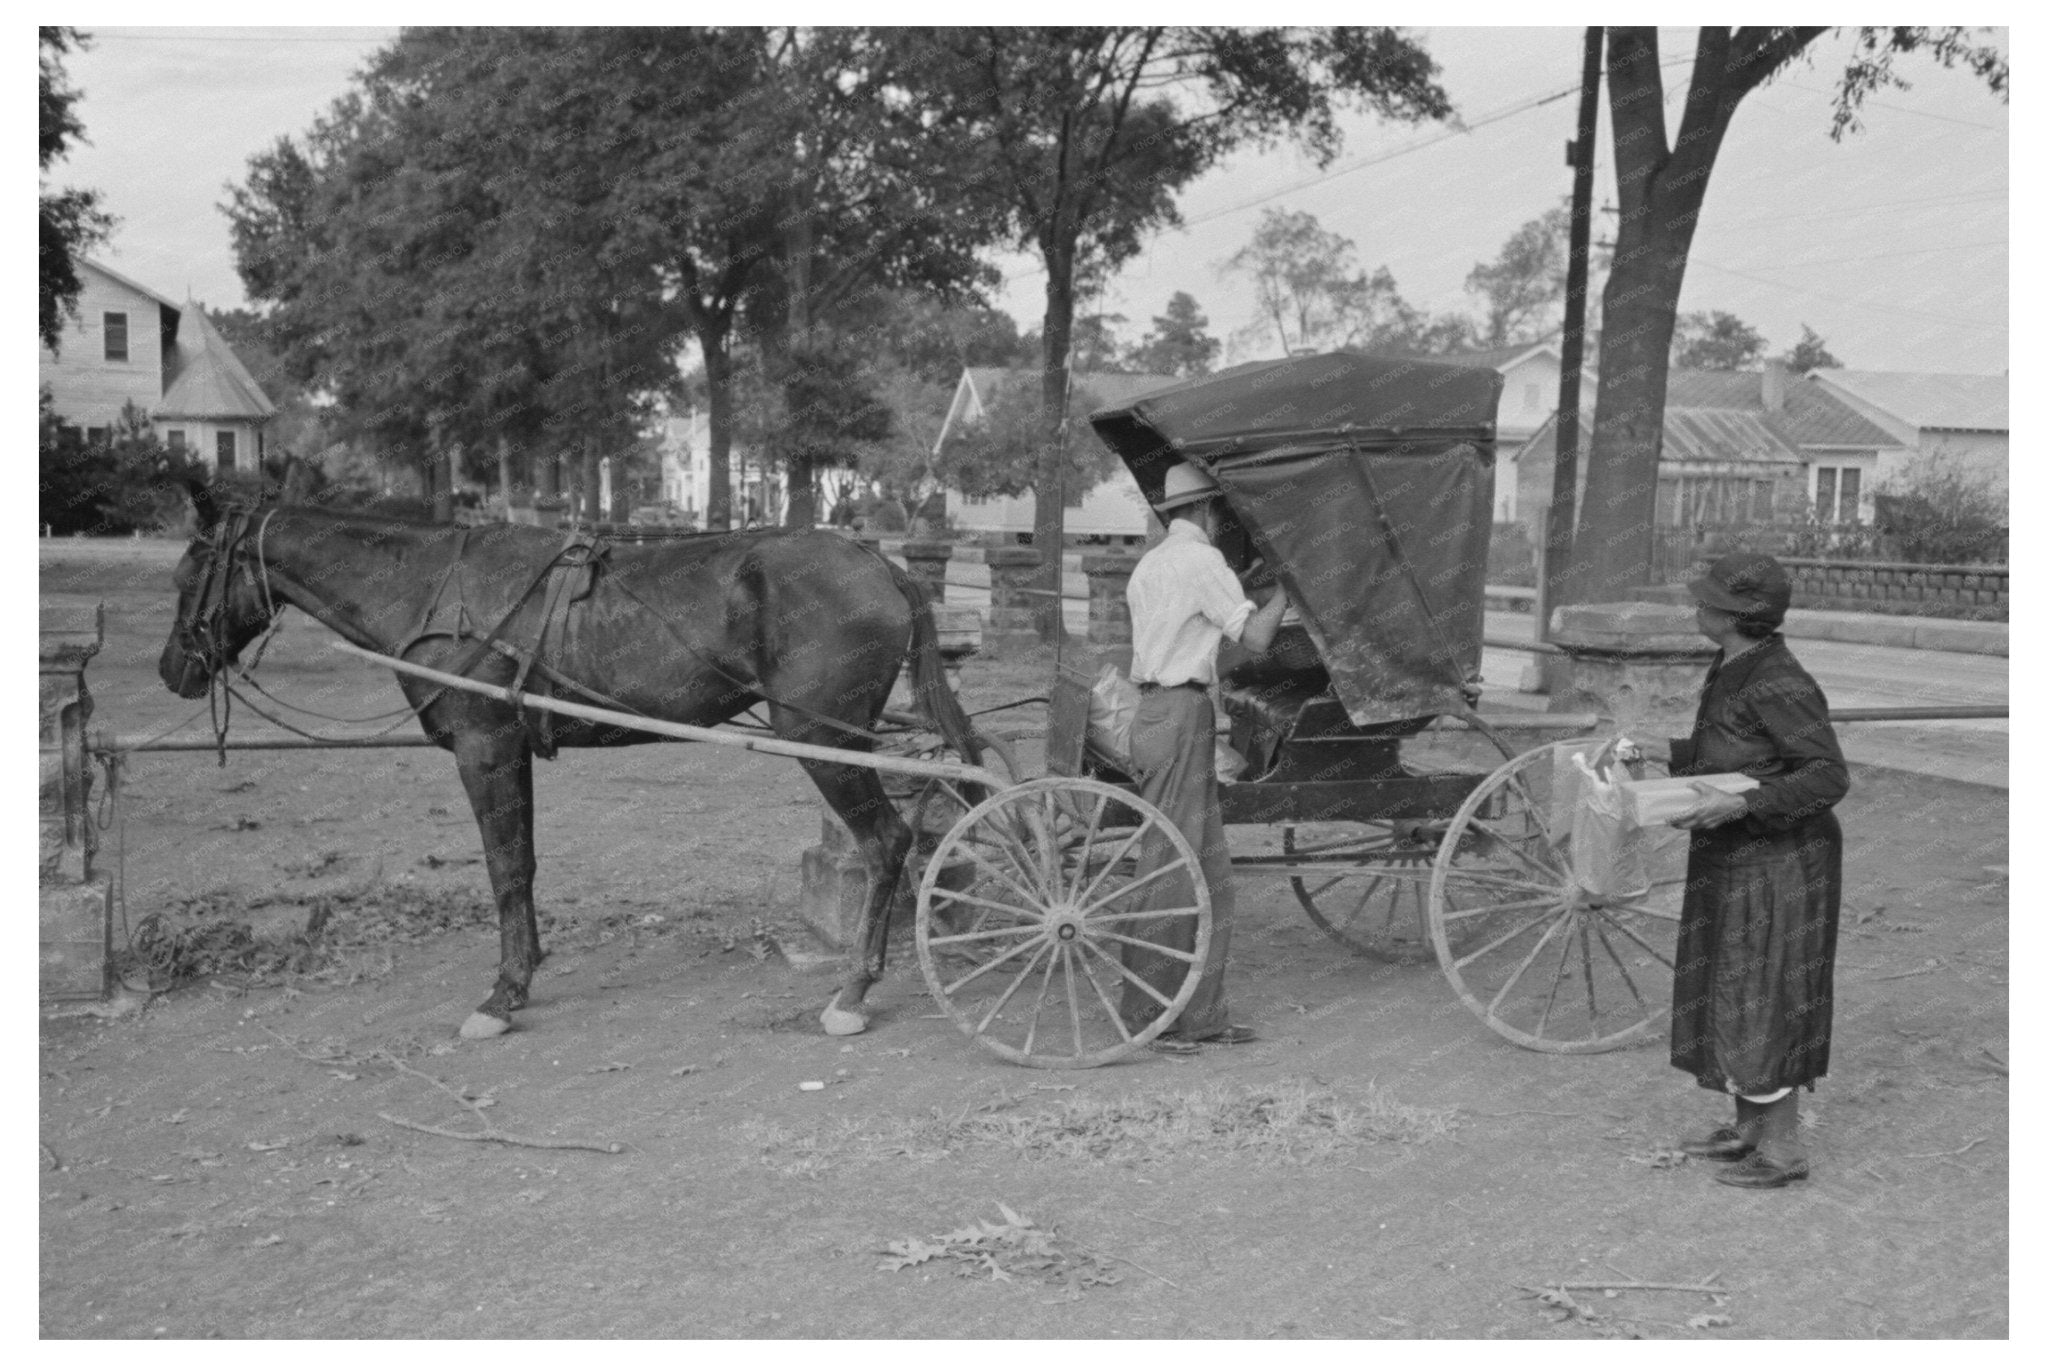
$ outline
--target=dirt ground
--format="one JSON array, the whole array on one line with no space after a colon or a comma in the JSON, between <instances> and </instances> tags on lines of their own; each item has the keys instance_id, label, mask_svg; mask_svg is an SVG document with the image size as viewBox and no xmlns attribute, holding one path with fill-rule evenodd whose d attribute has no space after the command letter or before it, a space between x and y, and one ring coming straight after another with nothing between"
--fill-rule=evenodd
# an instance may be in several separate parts
<instances>
[{"instance_id":1,"label":"dirt ground","mask_svg":"<svg viewBox=\"0 0 2048 1366\"><path fill-rule=\"evenodd\" d=\"M930 1003L907 945L875 995L876 1027L851 1040L825 1038L814 1022L830 980L791 971L771 945L793 932L798 853L819 838L818 804L795 764L703 746L653 746L607 754L571 753L539 769L539 897L550 956L513 1034L460 1044L455 1029L487 992L498 954L476 832L449 758L430 750L136 756L122 801L123 935L170 926L249 950L241 968L97 1007L45 1002L41 1027L40 1324L44 1337L989 1337L1586 1338L2002 1337L2008 1332L2007 803L2004 791L1864 768L1841 811L1849 846L1832 1073L1806 1101L1816 1176L1804 1189L1738 1193L1670 1151L1678 1135L1721 1120L1725 1104L1667 1065L1662 1042L1588 1058L1533 1054L1498 1039L1465 1010L1434 967L1387 967L1347 955L1305 919L1282 883L1245 885L1229 993L1260 1043L1076 1072L1026 1072L973 1048ZM108 643L89 671L98 727L152 734L194 714L153 672L169 621L168 547L44 543L44 600L108 602ZM259 674L281 699L351 719L396 706L390 676L330 650L322 628L295 616ZM1047 690L1042 660L966 666L971 708ZM987 717L1036 767L1042 707ZM1709 1283L1722 1292L1590 1289L1537 1298L1561 1282ZM488 1123L515 1137L620 1151L462 1141Z\"/></svg>"}]
</instances>

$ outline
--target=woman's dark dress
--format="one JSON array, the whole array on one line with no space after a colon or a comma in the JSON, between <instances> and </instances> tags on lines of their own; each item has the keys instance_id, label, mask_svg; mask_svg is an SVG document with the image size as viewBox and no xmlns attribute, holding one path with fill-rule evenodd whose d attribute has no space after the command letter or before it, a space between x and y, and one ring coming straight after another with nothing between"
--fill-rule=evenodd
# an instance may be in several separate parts
<instances>
[{"instance_id":1,"label":"woman's dark dress","mask_svg":"<svg viewBox=\"0 0 2048 1366\"><path fill-rule=\"evenodd\" d=\"M1832 979L1841 893L1842 835L1832 808L1849 790L1848 774L1821 690L1776 634L1729 661L1718 655L1707 673L1693 735L1673 743L1673 775L1744 772L1762 785L1746 794L1750 814L1716 828L1692 832L1674 983L1671 1060L1706 1087L1751 1096L1812 1082L1827 1072L1832 1016Z\"/></svg>"}]
</instances>

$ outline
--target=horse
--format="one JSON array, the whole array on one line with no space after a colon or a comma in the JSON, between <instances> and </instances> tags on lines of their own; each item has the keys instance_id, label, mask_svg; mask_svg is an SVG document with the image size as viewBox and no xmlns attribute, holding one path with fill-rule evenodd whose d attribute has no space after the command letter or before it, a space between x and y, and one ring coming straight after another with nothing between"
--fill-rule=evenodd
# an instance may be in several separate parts
<instances>
[{"instance_id":1,"label":"horse","mask_svg":"<svg viewBox=\"0 0 2048 1366\"><path fill-rule=\"evenodd\" d=\"M925 590L896 565L838 535L808 530L705 534L640 546L594 543L531 526L426 524L311 507L286 497L249 506L223 506L196 482L190 489L199 530L174 571L178 611L158 666L164 685L184 699L204 697L286 606L296 607L358 647L512 689L695 726L715 726L765 702L773 731L784 739L860 753L872 749L871 733L907 655L919 708L966 763L979 764L983 744L946 681ZM623 726L574 719L401 674L398 683L431 744L452 752L478 825L500 924L501 963L491 992L460 1027L463 1039L487 1039L509 1031L543 957L534 910L533 759L567 748L640 744L665 738ZM819 1018L828 1035L856 1034L868 1027L864 996L883 971L890 906L913 838L873 768L805 758L798 761L853 836L868 871L860 934L843 978Z\"/></svg>"}]
</instances>

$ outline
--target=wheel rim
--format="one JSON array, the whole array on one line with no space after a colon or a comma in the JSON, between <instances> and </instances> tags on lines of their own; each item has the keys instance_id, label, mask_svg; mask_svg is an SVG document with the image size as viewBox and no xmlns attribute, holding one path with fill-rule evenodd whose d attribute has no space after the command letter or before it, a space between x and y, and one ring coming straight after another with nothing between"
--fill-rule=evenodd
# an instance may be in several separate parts
<instances>
[{"instance_id":1,"label":"wheel rim","mask_svg":"<svg viewBox=\"0 0 2048 1366\"><path fill-rule=\"evenodd\" d=\"M1358 953L1384 962L1410 964L1427 960L1435 954L1428 917L1428 894L1434 860L1443 828L1419 822L1357 826L1314 825L1288 826L1283 832L1283 849L1289 858L1369 863L1373 868L1317 870L1290 877L1290 886L1311 921L1337 942Z\"/></svg>"},{"instance_id":2,"label":"wheel rim","mask_svg":"<svg viewBox=\"0 0 2048 1366\"><path fill-rule=\"evenodd\" d=\"M1169 1027L1197 988L1208 951L1212 924L1209 896L1194 849L1161 813L1132 793L1089 779L1047 777L1006 789L969 811L942 839L926 866L918 902L916 939L920 965L934 999L969 1039L1011 1061L1041 1068L1092 1067L1129 1055ZM1123 951L1139 928L1170 925L1193 937L1191 950L1155 950L1187 965L1176 994L1138 987L1158 1014L1139 1030L1125 1025L1118 1008L1127 983L1140 979L1123 964ZM1152 831L1163 835L1170 849L1167 862L1140 875L1138 853Z\"/></svg>"},{"instance_id":3,"label":"wheel rim","mask_svg":"<svg viewBox=\"0 0 2048 1366\"><path fill-rule=\"evenodd\" d=\"M1495 1032L1527 1048L1560 1053L1600 1052L1634 1043L1658 1031L1668 1015L1686 842L1683 833L1657 827L1647 831L1651 878L1648 892L1628 899L1588 896L1571 876L1568 814L1552 810L1553 765L1587 742L1567 742L1531 750L1500 768L1472 793L1451 822L1431 874L1429 906L1432 940L1440 965L1465 1004Z\"/></svg>"}]
</instances>

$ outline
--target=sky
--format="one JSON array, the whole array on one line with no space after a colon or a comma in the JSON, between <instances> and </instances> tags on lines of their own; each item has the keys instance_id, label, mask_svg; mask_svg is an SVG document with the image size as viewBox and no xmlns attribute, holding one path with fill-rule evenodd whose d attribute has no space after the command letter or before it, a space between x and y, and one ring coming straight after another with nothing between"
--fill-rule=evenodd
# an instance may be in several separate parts
<instances>
[{"instance_id":1,"label":"sky","mask_svg":"<svg viewBox=\"0 0 2048 1366\"><path fill-rule=\"evenodd\" d=\"M1693 248L1681 309L1734 312L1782 351L1809 325L1854 369L1994 373L2008 369L2009 109L1971 76L1914 56L1898 64L1913 88L1885 90L1866 103L1863 131L1830 141L1830 96L1849 43L1835 36L1740 106L1718 160ZM1583 31L1578 28L1412 27L1439 64L1462 125L1391 126L1354 116L1340 158L1324 169L1289 147L1243 151L1181 193L1182 228L1158 234L1090 306L1128 319L1118 334L1136 341L1176 290L1195 296L1235 362L1279 353L1273 339L1257 335L1250 281L1221 267L1250 238L1267 208L1306 212L1355 243L1359 267L1387 266L1408 302L1434 312L1477 309L1462 284L1474 265L1493 259L1514 229L1569 194L1563 147L1572 134ZM195 297L218 309L244 304L220 205L252 155L309 126L396 28L103 28L68 63L89 143L52 168L51 184L99 187L121 224L100 257L116 269L172 297ZM1042 317L1044 274L1028 256L999 257L1006 279L995 300L1028 329ZM1668 110L1675 126L1691 49L1691 29L1664 30ZM1596 204L1613 206L1610 134L1603 103ZM1600 215L1595 233L1612 235L1613 215Z\"/></svg>"}]
</instances>

